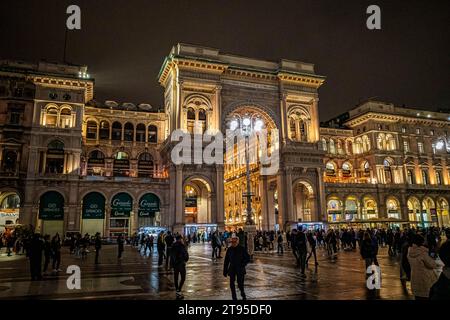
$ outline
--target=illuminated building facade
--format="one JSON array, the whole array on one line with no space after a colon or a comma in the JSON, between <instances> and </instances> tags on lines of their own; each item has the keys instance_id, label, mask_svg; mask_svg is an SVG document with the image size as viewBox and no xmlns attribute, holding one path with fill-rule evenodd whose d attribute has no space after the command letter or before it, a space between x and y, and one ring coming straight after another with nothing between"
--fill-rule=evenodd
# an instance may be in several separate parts
<instances>
[{"instance_id":1,"label":"illuminated building facade","mask_svg":"<svg viewBox=\"0 0 450 320\"><path fill-rule=\"evenodd\" d=\"M255 149L257 162L252 164L250 175L253 213L259 230L285 229L298 223L311 224L383 226L407 223L426 225L449 225L450 171L449 114L414 110L376 101L365 102L343 115L320 125L318 113L318 90L325 78L317 75L312 64L285 60L274 62L225 54L216 49L177 44L164 61L158 79L164 90L164 106L160 109L147 104L118 103L111 101L100 103L94 100L94 81L87 72L87 67L43 62L34 65L6 60L0 63L0 212L5 223L31 224L43 233L76 232L114 236L120 233L132 234L143 226L160 226L186 233L239 228L246 224L246 170L240 159L245 158L245 150L238 143L224 153L226 164L173 164L170 154L177 142L170 139L175 129L187 132L193 137L208 133L224 132L248 118L252 127L278 130L278 139L270 135L266 144L270 151L279 150L279 171L271 175L260 175L259 149ZM202 151L209 144L202 141Z\"/></svg>"}]
</instances>

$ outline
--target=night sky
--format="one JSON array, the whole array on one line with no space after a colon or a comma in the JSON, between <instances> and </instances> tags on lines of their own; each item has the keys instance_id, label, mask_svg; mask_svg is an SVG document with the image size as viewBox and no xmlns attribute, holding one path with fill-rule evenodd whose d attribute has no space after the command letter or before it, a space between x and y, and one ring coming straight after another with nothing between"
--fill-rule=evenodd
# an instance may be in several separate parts
<instances>
[{"instance_id":1,"label":"night sky","mask_svg":"<svg viewBox=\"0 0 450 320\"><path fill-rule=\"evenodd\" d=\"M318 74L328 77L319 92L321 121L346 111L363 99L374 97L397 104L434 110L450 107L450 1L443 1L315 0L304 1L200 0L181 1L167 0L158 1L144 0L111 1L99 0L1 0L0 5L0 57L36 61L40 59L62 61L68 4L76 4L81 7L82 23L80 31L69 31L67 61L77 64L88 65L90 74L96 79L95 96L97 101L114 100L120 102L149 103L155 106L162 106L163 90L157 82L157 75L163 60L175 43L182 42L218 48L223 52L277 61L282 58L314 63ZM366 28L366 7L374 3L381 7L382 30L371 31Z\"/></svg>"}]
</instances>

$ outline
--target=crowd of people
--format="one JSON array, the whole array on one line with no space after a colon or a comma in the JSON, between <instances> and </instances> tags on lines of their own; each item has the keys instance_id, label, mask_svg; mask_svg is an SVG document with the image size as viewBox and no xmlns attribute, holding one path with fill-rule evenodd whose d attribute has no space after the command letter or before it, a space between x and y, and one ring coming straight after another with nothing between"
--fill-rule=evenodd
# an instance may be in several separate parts
<instances>
[{"instance_id":1,"label":"crowd of people","mask_svg":"<svg viewBox=\"0 0 450 320\"><path fill-rule=\"evenodd\" d=\"M254 253L283 255L291 250L296 265L299 269L301 277L306 278L306 272L310 259L314 257L314 268L318 267L318 251L332 261L337 259L341 251L358 251L365 264L366 271L370 265L379 266L378 257L379 248L387 248L387 252L390 257L399 259L400 265L399 275L403 285L410 281L412 292L416 299L450 299L450 229L429 228L355 229L351 228L306 230L300 227L286 231L258 231L254 234L248 234L242 229L220 232L216 230L208 234L204 232L184 235L178 233L162 232L155 236L151 234L136 234L130 238L120 234L117 238L117 258L121 261L125 243L131 244L142 254L150 256L157 253L158 257L158 266L165 268L166 272L173 273L177 299L184 298L181 292L186 278L186 264L189 259L188 249L193 242L208 242L211 246L211 259L215 262L224 257L224 276L230 277L230 286L233 299L236 299L235 282L237 282L242 298L246 299L244 288L245 266L252 261ZM42 236L38 233L18 236L14 232L0 235L0 250L5 246L7 255L24 254L29 258L31 279L40 280L45 276L61 273L61 248L67 244L70 254L85 260L90 251L95 250L95 264L99 263L100 252L102 247L102 239L99 232L94 235L73 234L62 239L59 234Z\"/></svg>"}]
</instances>

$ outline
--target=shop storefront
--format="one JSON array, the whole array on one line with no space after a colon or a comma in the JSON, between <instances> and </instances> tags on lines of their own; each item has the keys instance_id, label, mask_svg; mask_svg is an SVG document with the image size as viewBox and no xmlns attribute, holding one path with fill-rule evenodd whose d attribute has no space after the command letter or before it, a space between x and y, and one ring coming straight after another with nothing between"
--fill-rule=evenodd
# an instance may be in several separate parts
<instances>
[{"instance_id":1,"label":"shop storefront","mask_svg":"<svg viewBox=\"0 0 450 320\"><path fill-rule=\"evenodd\" d=\"M103 195L97 192L91 192L84 196L83 200L82 211L82 215L81 232L83 235L87 233L90 235L95 235L98 231L102 236L104 232L105 204L105 199Z\"/></svg>"},{"instance_id":2,"label":"shop storefront","mask_svg":"<svg viewBox=\"0 0 450 320\"><path fill-rule=\"evenodd\" d=\"M40 226L40 231L43 235L47 234L53 237L57 232L61 237L63 236L64 222L64 200L63 196L59 193L55 191L50 191L43 194L40 198L38 220L39 218L38 226Z\"/></svg>"},{"instance_id":3,"label":"shop storefront","mask_svg":"<svg viewBox=\"0 0 450 320\"><path fill-rule=\"evenodd\" d=\"M151 193L147 193L141 197L139 201L138 218L138 228L147 227L156 227L161 225L160 208L160 200L157 195Z\"/></svg>"},{"instance_id":4,"label":"shop storefront","mask_svg":"<svg viewBox=\"0 0 450 320\"><path fill-rule=\"evenodd\" d=\"M216 229L217 231L217 224L186 224L184 229L184 233L186 236L190 234L192 238L193 237L195 233L198 240L199 242L200 240L201 242L202 236L206 242L207 240L208 242L210 233L215 231Z\"/></svg>"},{"instance_id":5,"label":"shop storefront","mask_svg":"<svg viewBox=\"0 0 450 320\"><path fill-rule=\"evenodd\" d=\"M125 193L120 193L115 195L112 199L111 203L110 226L110 237L115 237L121 234L130 235L130 216L132 211L133 205L133 199L129 194Z\"/></svg>"}]
</instances>

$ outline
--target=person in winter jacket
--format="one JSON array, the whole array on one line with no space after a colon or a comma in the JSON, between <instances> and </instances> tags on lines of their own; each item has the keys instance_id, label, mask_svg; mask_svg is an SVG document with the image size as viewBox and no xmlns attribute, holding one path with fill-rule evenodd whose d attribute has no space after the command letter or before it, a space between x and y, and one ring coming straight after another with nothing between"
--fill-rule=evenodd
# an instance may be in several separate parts
<instances>
[{"instance_id":1,"label":"person in winter jacket","mask_svg":"<svg viewBox=\"0 0 450 320\"><path fill-rule=\"evenodd\" d=\"M360 247L360 252L362 257L365 261L366 267L366 271L369 266L373 264L378 265L376 258L377 251L375 247L374 242L369 233L370 232L365 232Z\"/></svg>"},{"instance_id":2,"label":"person in winter jacket","mask_svg":"<svg viewBox=\"0 0 450 320\"><path fill-rule=\"evenodd\" d=\"M239 245L239 238L237 235L233 234L231 238L231 246L227 250L224 261L223 275L225 277L230 276L230 287L232 295L232 300L237 300L235 285L235 281L237 280L238 286L243 300L246 300L246 295L244 289L244 280L246 272L246 265L250 262L250 257L247 251L243 246Z\"/></svg>"},{"instance_id":3,"label":"person in winter jacket","mask_svg":"<svg viewBox=\"0 0 450 320\"><path fill-rule=\"evenodd\" d=\"M438 266L435 261L429 255L429 250L424 245L424 239L421 235L417 234L413 236L413 245L408 250L407 256L411 267L411 288L416 300L421 300L429 298L430 289L437 280L437 277L434 271Z\"/></svg>"}]
</instances>

